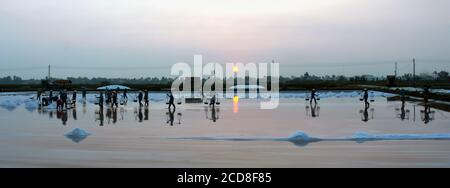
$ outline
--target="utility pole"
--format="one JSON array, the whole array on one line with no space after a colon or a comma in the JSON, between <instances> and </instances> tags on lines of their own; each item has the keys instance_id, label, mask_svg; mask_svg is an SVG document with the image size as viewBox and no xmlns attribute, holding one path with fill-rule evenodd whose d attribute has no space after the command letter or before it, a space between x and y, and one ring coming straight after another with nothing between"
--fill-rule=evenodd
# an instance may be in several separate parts
<instances>
[{"instance_id":1,"label":"utility pole","mask_svg":"<svg viewBox=\"0 0 450 188\"><path fill-rule=\"evenodd\" d=\"M395 62L395 74L394 74L396 78L397 76L397 62Z\"/></svg>"},{"instance_id":2,"label":"utility pole","mask_svg":"<svg viewBox=\"0 0 450 188\"><path fill-rule=\"evenodd\" d=\"M49 82L51 77L50 76L51 71L50 73L50 68L51 68L49 63L48 68L48 77L47 79Z\"/></svg>"},{"instance_id":3,"label":"utility pole","mask_svg":"<svg viewBox=\"0 0 450 188\"><path fill-rule=\"evenodd\" d=\"M416 73L415 68L415 58L413 58L413 84L414 88L416 85L416 81L414 80L416 80L415 71Z\"/></svg>"}]
</instances>

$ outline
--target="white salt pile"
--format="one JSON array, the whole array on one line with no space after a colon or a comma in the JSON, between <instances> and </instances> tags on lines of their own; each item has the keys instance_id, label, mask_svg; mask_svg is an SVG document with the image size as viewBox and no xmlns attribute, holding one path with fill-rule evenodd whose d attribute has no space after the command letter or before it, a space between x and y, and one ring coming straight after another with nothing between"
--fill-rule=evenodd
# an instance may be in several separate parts
<instances>
[{"instance_id":1,"label":"white salt pile","mask_svg":"<svg viewBox=\"0 0 450 188\"><path fill-rule=\"evenodd\" d=\"M72 141L77 143L83 140L89 136L91 134L79 128L76 128L74 129L68 133L65 134L66 137L72 140Z\"/></svg>"}]
</instances>

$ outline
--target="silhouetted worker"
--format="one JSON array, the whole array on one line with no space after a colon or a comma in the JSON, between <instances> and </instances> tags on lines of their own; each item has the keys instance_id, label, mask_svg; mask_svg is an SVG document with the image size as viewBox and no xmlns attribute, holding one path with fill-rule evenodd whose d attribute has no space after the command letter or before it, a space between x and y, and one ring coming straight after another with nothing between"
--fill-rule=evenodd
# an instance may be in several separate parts
<instances>
[{"instance_id":1,"label":"silhouetted worker","mask_svg":"<svg viewBox=\"0 0 450 188\"><path fill-rule=\"evenodd\" d=\"M115 107L113 106L115 105L117 109L118 105L117 96L118 98L117 93L118 92L114 91L112 93L112 100L111 107Z\"/></svg>"},{"instance_id":2,"label":"silhouetted worker","mask_svg":"<svg viewBox=\"0 0 450 188\"><path fill-rule=\"evenodd\" d=\"M41 97L42 91L43 90L39 89L37 91L37 98L36 96L37 101L41 101Z\"/></svg>"},{"instance_id":3,"label":"silhouetted worker","mask_svg":"<svg viewBox=\"0 0 450 188\"><path fill-rule=\"evenodd\" d=\"M367 87L366 89L365 87L363 97L365 105L366 110L370 105L369 101L368 100L369 96Z\"/></svg>"},{"instance_id":4,"label":"silhouetted worker","mask_svg":"<svg viewBox=\"0 0 450 188\"><path fill-rule=\"evenodd\" d=\"M63 107L67 109L67 94L66 90L62 91L61 92L61 97L60 97L62 101Z\"/></svg>"},{"instance_id":5,"label":"silhouetted worker","mask_svg":"<svg viewBox=\"0 0 450 188\"><path fill-rule=\"evenodd\" d=\"M172 93L173 92L169 92L167 95L169 98L168 104L169 102L168 106L169 104L168 108L170 111L172 105L174 108L175 110L176 108L174 102L174 97Z\"/></svg>"},{"instance_id":6,"label":"silhouetted worker","mask_svg":"<svg viewBox=\"0 0 450 188\"><path fill-rule=\"evenodd\" d=\"M119 99L118 97L120 96L120 89L118 86L115 91L116 93L116 98Z\"/></svg>"},{"instance_id":7,"label":"silhouetted worker","mask_svg":"<svg viewBox=\"0 0 450 188\"><path fill-rule=\"evenodd\" d=\"M310 102L311 104L314 99L315 104L317 104L316 95L317 97L316 90L314 89L312 89L311 93Z\"/></svg>"},{"instance_id":8,"label":"silhouetted worker","mask_svg":"<svg viewBox=\"0 0 450 188\"><path fill-rule=\"evenodd\" d=\"M425 86L424 91L423 89L423 94L424 102L427 103L429 102L430 90L429 92L430 87L429 86Z\"/></svg>"},{"instance_id":9,"label":"silhouetted worker","mask_svg":"<svg viewBox=\"0 0 450 188\"><path fill-rule=\"evenodd\" d=\"M127 100L128 99L127 94L127 89L124 89L123 95L123 99Z\"/></svg>"},{"instance_id":10,"label":"silhouetted worker","mask_svg":"<svg viewBox=\"0 0 450 188\"><path fill-rule=\"evenodd\" d=\"M148 90L144 90L144 102L146 107L150 106L149 105L149 97Z\"/></svg>"},{"instance_id":11,"label":"silhouetted worker","mask_svg":"<svg viewBox=\"0 0 450 188\"><path fill-rule=\"evenodd\" d=\"M83 89L82 94L82 99L85 100L86 100L86 93L87 93L86 89Z\"/></svg>"},{"instance_id":12,"label":"silhouetted worker","mask_svg":"<svg viewBox=\"0 0 450 188\"><path fill-rule=\"evenodd\" d=\"M57 111L62 111L63 107L63 102L61 98L58 98L56 101Z\"/></svg>"},{"instance_id":13,"label":"silhouetted worker","mask_svg":"<svg viewBox=\"0 0 450 188\"><path fill-rule=\"evenodd\" d=\"M102 112L103 112L102 107L103 109L103 100L104 102L103 92L100 92L100 96L98 97L98 101L99 107L100 107Z\"/></svg>"},{"instance_id":14,"label":"silhouetted worker","mask_svg":"<svg viewBox=\"0 0 450 188\"><path fill-rule=\"evenodd\" d=\"M51 104L53 101L53 92L54 91L50 90L49 95L49 101L47 101Z\"/></svg>"},{"instance_id":15,"label":"silhouetted worker","mask_svg":"<svg viewBox=\"0 0 450 188\"><path fill-rule=\"evenodd\" d=\"M141 91L139 91L138 98L139 105L140 107L144 105L142 103L143 95Z\"/></svg>"},{"instance_id":16,"label":"silhouetted worker","mask_svg":"<svg viewBox=\"0 0 450 188\"><path fill-rule=\"evenodd\" d=\"M105 95L106 95L106 104L109 104L111 101L111 90L110 92L107 88Z\"/></svg>"},{"instance_id":17,"label":"silhouetted worker","mask_svg":"<svg viewBox=\"0 0 450 188\"><path fill-rule=\"evenodd\" d=\"M76 105L77 91L75 90L72 95L72 105Z\"/></svg>"}]
</instances>

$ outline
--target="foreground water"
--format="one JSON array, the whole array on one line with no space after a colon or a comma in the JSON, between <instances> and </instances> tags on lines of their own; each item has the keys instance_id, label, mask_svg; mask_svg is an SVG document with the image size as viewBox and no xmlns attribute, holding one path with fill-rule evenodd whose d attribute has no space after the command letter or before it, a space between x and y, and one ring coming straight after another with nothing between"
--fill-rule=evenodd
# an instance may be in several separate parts
<instances>
[{"instance_id":1,"label":"foreground water","mask_svg":"<svg viewBox=\"0 0 450 188\"><path fill-rule=\"evenodd\" d=\"M428 114L424 113L424 106L407 102L403 111L399 102L387 102L384 94L375 94L373 102L367 110L359 100L358 92L331 92L323 94L317 106L312 106L303 99L304 93L297 92L281 93L282 98L279 108L272 110L260 110L258 100L242 99L235 101L230 99L224 100L214 110L202 104L186 104L178 105L176 111L171 114L166 108L163 93L151 93L152 100L149 108L139 108L137 104L131 101L125 106L121 106L117 109L105 108L101 111L93 104L92 96L88 96L87 103L78 102L76 108L61 112L51 109L38 109L29 98L33 95L25 93L4 94L0 96L0 167L7 167L450 167L450 124L449 113L434 109ZM300 138L301 142L290 140L293 134L296 139Z\"/></svg>"}]
</instances>

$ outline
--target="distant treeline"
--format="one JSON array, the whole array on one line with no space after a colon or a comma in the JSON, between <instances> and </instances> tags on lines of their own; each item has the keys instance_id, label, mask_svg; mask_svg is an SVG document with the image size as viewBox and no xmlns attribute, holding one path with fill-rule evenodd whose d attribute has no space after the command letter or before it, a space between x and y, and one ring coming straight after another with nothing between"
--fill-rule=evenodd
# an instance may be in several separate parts
<instances>
[{"instance_id":1,"label":"distant treeline","mask_svg":"<svg viewBox=\"0 0 450 188\"><path fill-rule=\"evenodd\" d=\"M450 89L450 80L449 73L445 71L442 71L431 74L419 74L413 79L413 74L407 74L396 77L394 82L386 77L377 77L370 75L350 76L336 75L318 76L305 73L299 76L279 77L279 84L280 90L302 90L315 88L325 90L348 90L361 89L362 85L385 86L395 86L402 87L406 86L421 87L428 86L435 88ZM170 90L174 78L163 77L159 78L155 77L151 78L95 78L77 77L79 78L69 77L64 79L60 78L52 78L51 81L60 80L69 80L72 82L68 85L62 86L55 85L49 86L47 80L23 79L17 76L7 76L0 79L0 92L13 91L34 91L40 89L61 89L78 90L82 89L93 90L101 86L113 84L119 84L128 86L134 90L141 90L146 89L152 91ZM250 84L259 82L256 78L247 78L238 78L238 83L248 83ZM226 78L224 81L224 88L227 88L227 84L234 83L234 78ZM267 88L271 88L269 80Z\"/></svg>"},{"instance_id":2,"label":"distant treeline","mask_svg":"<svg viewBox=\"0 0 450 188\"><path fill-rule=\"evenodd\" d=\"M86 84L90 85L99 84L134 84L167 85L173 82L174 78L163 77L159 78L155 77L141 78L109 78L97 77L93 78L81 77L69 77L65 78L52 78L52 80L63 79L69 80L74 84L79 85ZM293 76L287 77L281 76L279 80L280 84L292 84L301 83L307 81L326 81L349 82L371 82L386 81L388 77L378 77L370 75L351 76L337 75L332 75L320 76L312 75L307 72L300 76ZM423 74L416 75L415 80L418 81L450 81L449 72L445 71L436 72L436 71L432 74ZM0 84L41 84L41 79L23 79L17 76L8 76L0 78ZM406 74L397 77L396 80L400 81L409 81L413 80L413 74Z\"/></svg>"}]
</instances>

